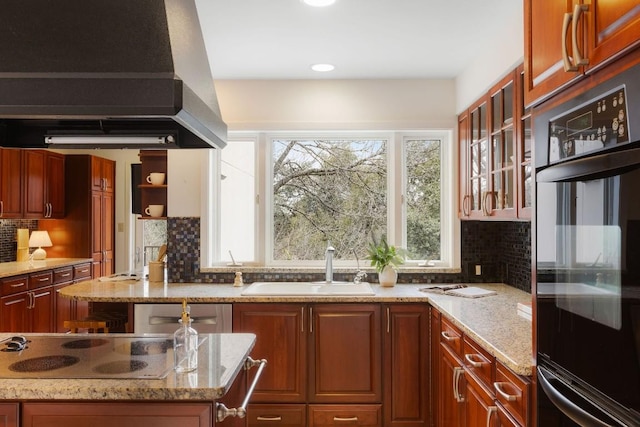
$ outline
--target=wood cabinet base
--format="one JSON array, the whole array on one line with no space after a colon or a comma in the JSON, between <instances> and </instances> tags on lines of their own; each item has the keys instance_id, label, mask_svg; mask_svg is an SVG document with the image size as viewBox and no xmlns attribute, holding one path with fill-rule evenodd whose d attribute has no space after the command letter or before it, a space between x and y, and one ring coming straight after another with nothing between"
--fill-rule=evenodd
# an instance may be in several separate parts
<instances>
[{"instance_id":1,"label":"wood cabinet base","mask_svg":"<svg viewBox=\"0 0 640 427\"><path fill-rule=\"evenodd\" d=\"M175 426L186 427L211 427L213 423L213 402L205 403L182 403L160 402L149 403L113 402L96 403L72 402L63 403L57 402L27 402L22 405L22 427L79 427L83 426L100 427L171 427Z\"/></svg>"},{"instance_id":2,"label":"wood cabinet base","mask_svg":"<svg viewBox=\"0 0 640 427\"><path fill-rule=\"evenodd\" d=\"M353 426L382 426L382 414L381 405L309 405L309 427L342 426L346 425Z\"/></svg>"}]
</instances>

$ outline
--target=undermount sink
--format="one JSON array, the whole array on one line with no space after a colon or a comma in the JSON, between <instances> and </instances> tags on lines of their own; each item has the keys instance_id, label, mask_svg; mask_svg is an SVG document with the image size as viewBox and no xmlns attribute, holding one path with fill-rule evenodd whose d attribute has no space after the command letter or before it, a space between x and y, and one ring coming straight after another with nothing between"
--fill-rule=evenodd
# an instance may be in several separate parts
<instances>
[{"instance_id":1,"label":"undermount sink","mask_svg":"<svg viewBox=\"0 0 640 427\"><path fill-rule=\"evenodd\" d=\"M275 296L303 296L326 295L376 295L369 283L365 282L357 283L340 283L334 282L330 283L320 282L255 282L240 294L247 296Z\"/></svg>"}]
</instances>

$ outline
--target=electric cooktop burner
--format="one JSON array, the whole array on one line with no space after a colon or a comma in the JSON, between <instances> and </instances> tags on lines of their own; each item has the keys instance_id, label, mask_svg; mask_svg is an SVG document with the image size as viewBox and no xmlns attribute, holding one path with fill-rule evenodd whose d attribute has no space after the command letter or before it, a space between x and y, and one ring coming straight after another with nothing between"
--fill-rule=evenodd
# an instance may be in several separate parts
<instances>
[{"instance_id":1,"label":"electric cooktop burner","mask_svg":"<svg viewBox=\"0 0 640 427\"><path fill-rule=\"evenodd\" d=\"M9 370L16 372L40 372L53 370L71 366L79 362L81 360L77 357L64 355L53 355L49 356L45 356L27 359L16 362L9 366Z\"/></svg>"},{"instance_id":2,"label":"electric cooktop burner","mask_svg":"<svg viewBox=\"0 0 640 427\"><path fill-rule=\"evenodd\" d=\"M80 340L75 340L63 343L61 347L68 349L83 349L97 347L108 343L110 341L103 339L78 339Z\"/></svg>"},{"instance_id":3,"label":"electric cooktop burner","mask_svg":"<svg viewBox=\"0 0 640 427\"><path fill-rule=\"evenodd\" d=\"M3 340L0 335L0 342L5 344L16 341L16 349L11 351L0 351L0 378L73 378L160 379L166 377L173 369L173 336L168 334L139 335L117 334L52 334L50 335L30 335L21 342L17 342L15 337L8 336ZM199 343L207 339L201 335Z\"/></svg>"}]
</instances>

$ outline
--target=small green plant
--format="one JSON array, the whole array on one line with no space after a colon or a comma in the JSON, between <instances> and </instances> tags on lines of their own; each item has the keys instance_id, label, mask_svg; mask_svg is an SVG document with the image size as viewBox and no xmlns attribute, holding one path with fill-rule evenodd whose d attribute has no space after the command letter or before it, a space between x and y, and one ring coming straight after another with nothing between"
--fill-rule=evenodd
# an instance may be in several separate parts
<instances>
[{"instance_id":1,"label":"small green plant","mask_svg":"<svg viewBox=\"0 0 640 427\"><path fill-rule=\"evenodd\" d=\"M387 243L386 239L383 235L379 243L373 239L368 249L368 254L367 258L371 261L371 266L375 267L376 271L379 273L383 271L386 266L390 265L396 267L404 263L405 255L403 250Z\"/></svg>"}]
</instances>

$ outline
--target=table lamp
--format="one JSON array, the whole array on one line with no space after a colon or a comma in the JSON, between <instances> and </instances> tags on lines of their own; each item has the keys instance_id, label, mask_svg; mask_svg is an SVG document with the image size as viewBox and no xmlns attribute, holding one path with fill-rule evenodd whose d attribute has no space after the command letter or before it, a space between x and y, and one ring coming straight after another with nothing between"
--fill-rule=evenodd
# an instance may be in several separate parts
<instances>
[{"instance_id":1,"label":"table lamp","mask_svg":"<svg viewBox=\"0 0 640 427\"><path fill-rule=\"evenodd\" d=\"M38 230L32 232L29 241L29 247L37 247L37 249L33 252L32 256L33 260L46 260L46 251L41 247L51 247L52 243L49 236L47 231L42 231Z\"/></svg>"}]
</instances>

